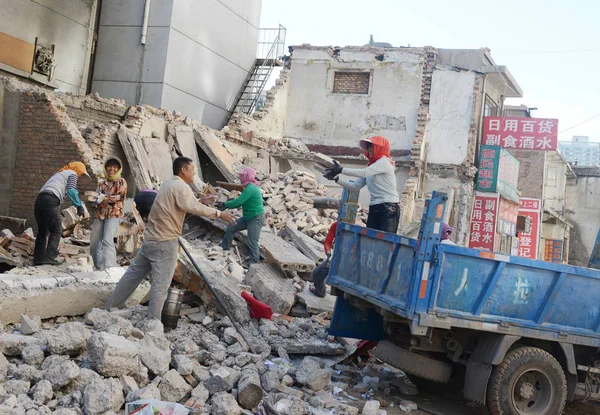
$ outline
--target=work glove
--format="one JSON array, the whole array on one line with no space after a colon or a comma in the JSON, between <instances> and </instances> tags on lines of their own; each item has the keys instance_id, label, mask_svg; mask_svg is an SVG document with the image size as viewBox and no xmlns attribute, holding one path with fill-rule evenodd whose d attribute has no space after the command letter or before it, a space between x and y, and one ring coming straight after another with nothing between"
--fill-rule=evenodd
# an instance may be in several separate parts
<instances>
[{"instance_id":1,"label":"work glove","mask_svg":"<svg viewBox=\"0 0 600 415\"><path fill-rule=\"evenodd\" d=\"M106 195L100 193L95 199L94 203L96 206L103 202L106 198Z\"/></svg>"},{"instance_id":2,"label":"work glove","mask_svg":"<svg viewBox=\"0 0 600 415\"><path fill-rule=\"evenodd\" d=\"M83 217L85 216L85 207L84 209L83 205L79 205L81 206L77 206L77 212L78 216Z\"/></svg>"},{"instance_id":3,"label":"work glove","mask_svg":"<svg viewBox=\"0 0 600 415\"><path fill-rule=\"evenodd\" d=\"M325 171L324 177L329 180L334 180L338 175L342 173L343 168L335 159L334 162L334 166L327 168Z\"/></svg>"},{"instance_id":4,"label":"work glove","mask_svg":"<svg viewBox=\"0 0 600 415\"><path fill-rule=\"evenodd\" d=\"M223 211L227 209L224 202L218 202L214 204L215 208L221 211Z\"/></svg>"},{"instance_id":5,"label":"work glove","mask_svg":"<svg viewBox=\"0 0 600 415\"><path fill-rule=\"evenodd\" d=\"M330 263L331 257L332 256L330 252L326 254L327 258L326 256L326 263Z\"/></svg>"}]
</instances>

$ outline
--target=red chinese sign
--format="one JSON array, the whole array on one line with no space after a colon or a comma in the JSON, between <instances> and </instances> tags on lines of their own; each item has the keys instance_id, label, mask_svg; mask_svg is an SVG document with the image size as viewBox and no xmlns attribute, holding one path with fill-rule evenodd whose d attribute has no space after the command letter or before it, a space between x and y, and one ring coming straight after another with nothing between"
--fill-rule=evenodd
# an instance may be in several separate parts
<instances>
[{"instance_id":1,"label":"red chinese sign","mask_svg":"<svg viewBox=\"0 0 600 415\"><path fill-rule=\"evenodd\" d=\"M558 263L562 262L563 240L558 240L546 239L545 243L544 258L545 261L553 262Z\"/></svg>"},{"instance_id":2,"label":"red chinese sign","mask_svg":"<svg viewBox=\"0 0 600 415\"><path fill-rule=\"evenodd\" d=\"M484 133L482 143L484 145L498 145L505 148L548 151L557 149L558 143L558 119L552 119L532 118L514 117L484 117Z\"/></svg>"},{"instance_id":3,"label":"red chinese sign","mask_svg":"<svg viewBox=\"0 0 600 415\"><path fill-rule=\"evenodd\" d=\"M519 216L524 216L530 218L531 222L531 227L530 232L526 233L521 231L518 235L518 256L536 260L538 256L540 221L541 199L525 198L520 198L520 207L518 213Z\"/></svg>"},{"instance_id":4,"label":"red chinese sign","mask_svg":"<svg viewBox=\"0 0 600 415\"><path fill-rule=\"evenodd\" d=\"M488 196L476 195L471 220L471 225L469 243L469 247L479 249L490 251L494 250L496 220L498 208L498 195Z\"/></svg>"}]
</instances>

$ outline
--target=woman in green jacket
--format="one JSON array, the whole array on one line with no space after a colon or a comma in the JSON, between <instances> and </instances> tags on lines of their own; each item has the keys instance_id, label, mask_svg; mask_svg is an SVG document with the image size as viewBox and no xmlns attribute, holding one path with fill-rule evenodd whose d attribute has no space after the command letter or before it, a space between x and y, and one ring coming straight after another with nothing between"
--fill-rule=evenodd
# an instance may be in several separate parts
<instances>
[{"instance_id":1,"label":"woman in green jacket","mask_svg":"<svg viewBox=\"0 0 600 415\"><path fill-rule=\"evenodd\" d=\"M232 209L241 207L243 212L243 216L237 220L236 225L228 225L224 236L221 245L224 250L229 250L235 233L242 230L248 229L248 247L250 251L250 263L258 263L260 260L260 254L259 239L261 230L265 223L265 219L262 194L257 181L255 180L256 172L253 168L246 168L239 173L240 180L244 188L241 194L235 199L216 205L220 209Z\"/></svg>"}]
</instances>

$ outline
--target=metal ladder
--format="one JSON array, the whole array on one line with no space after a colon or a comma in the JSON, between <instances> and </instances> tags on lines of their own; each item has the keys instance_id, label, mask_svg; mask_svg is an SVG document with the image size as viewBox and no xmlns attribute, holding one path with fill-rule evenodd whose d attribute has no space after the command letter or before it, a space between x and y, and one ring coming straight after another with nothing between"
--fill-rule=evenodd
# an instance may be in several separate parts
<instances>
[{"instance_id":1,"label":"metal ladder","mask_svg":"<svg viewBox=\"0 0 600 415\"><path fill-rule=\"evenodd\" d=\"M247 76L234 101L235 105L230 113L230 119L234 112L243 113L249 115L254 111L267 82L275 66L282 66L282 62L279 58L283 55L283 50L285 42L285 35L286 29L280 25L278 29L260 29L263 34L267 34L273 31L275 35L273 40L266 41L259 41L257 55L252 71Z\"/></svg>"}]
</instances>

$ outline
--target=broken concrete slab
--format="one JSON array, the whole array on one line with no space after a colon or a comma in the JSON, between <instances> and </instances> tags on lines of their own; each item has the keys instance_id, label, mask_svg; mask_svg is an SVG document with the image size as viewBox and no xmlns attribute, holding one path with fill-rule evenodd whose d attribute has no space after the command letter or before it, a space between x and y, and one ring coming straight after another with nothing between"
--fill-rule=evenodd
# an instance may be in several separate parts
<instances>
[{"instance_id":1,"label":"broken concrete slab","mask_svg":"<svg viewBox=\"0 0 600 415\"><path fill-rule=\"evenodd\" d=\"M345 346L337 342L329 342L324 340L313 338L307 339L277 338L270 342L273 353L276 353L279 347L283 347L288 354L315 355L340 355L344 354L348 351Z\"/></svg>"},{"instance_id":2,"label":"broken concrete slab","mask_svg":"<svg viewBox=\"0 0 600 415\"><path fill-rule=\"evenodd\" d=\"M129 133L128 129L124 126L120 124L117 134L120 143L122 147L129 165L134 177L135 184L138 189L154 188L154 184L150 172L152 167L142 143L135 137Z\"/></svg>"},{"instance_id":3,"label":"broken concrete slab","mask_svg":"<svg viewBox=\"0 0 600 415\"><path fill-rule=\"evenodd\" d=\"M121 336L111 334L103 332L96 332L88 341L87 348L91 368L104 376L117 377L124 375L131 375L140 369L139 352L139 347L136 343L132 342Z\"/></svg>"},{"instance_id":4,"label":"broken concrete slab","mask_svg":"<svg viewBox=\"0 0 600 415\"><path fill-rule=\"evenodd\" d=\"M286 226L285 230L286 234L292 241L295 246L306 256L315 262L319 263L325 260L326 256L325 251L323 245L315 240L304 233L290 227L291 226Z\"/></svg>"},{"instance_id":5,"label":"broken concrete slab","mask_svg":"<svg viewBox=\"0 0 600 415\"><path fill-rule=\"evenodd\" d=\"M146 154L152 170L150 174L154 173L158 179L162 182L168 179L173 175L171 157L167 157L170 153L170 147L166 141L160 138L154 138L146 136L142 138L143 146L146 152Z\"/></svg>"},{"instance_id":6,"label":"broken concrete slab","mask_svg":"<svg viewBox=\"0 0 600 415\"><path fill-rule=\"evenodd\" d=\"M160 391L162 399L166 401L175 402L181 401L187 394L191 392L192 388L179 374L175 369L172 369L163 376L158 388Z\"/></svg>"},{"instance_id":7,"label":"broken concrete slab","mask_svg":"<svg viewBox=\"0 0 600 415\"><path fill-rule=\"evenodd\" d=\"M320 359L311 356L307 356L303 360L296 372L296 380L301 384L306 386L315 391L323 390L329 383L331 379L331 371L327 369L322 369L323 365Z\"/></svg>"},{"instance_id":8,"label":"broken concrete slab","mask_svg":"<svg viewBox=\"0 0 600 415\"><path fill-rule=\"evenodd\" d=\"M69 274L59 272L44 274L27 275L23 274L0 274L0 285L3 289L0 295L0 312L3 324L20 322L21 314L35 315L45 319L61 316L71 316L82 315L94 308L102 308L110 296L116 284L124 273L126 268L117 267L106 270L86 273L73 273ZM144 297L149 287L136 290L131 300L131 306Z\"/></svg>"},{"instance_id":9,"label":"broken concrete slab","mask_svg":"<svg viewBox=\"0 0 600 415\"><path fill-rule=\"evenodd\" d=\"M103 379L93 380L85 389L83 396L83 409L85 414L93 415L100 414L110 411L118 412L124 403L123 391L119 380L114 378L110 378L108 379Z\"/></svg>"},{"instance_id":10,"label":"broken concrete slab","mask_svg":"<svg viewBox=\"0 0 600 415\"><path fill-rule=\"evenodd\" d=\"M67 385L79 376L80 372L80 368L71 360L67 360L59 364L55 365L50 368L45 372L44 377L47 380L51 383L54 390L57 390Z\"/></svg>"},{"instance_id":11,"label":"broken concrete slab","mask_svg":"<svg viewBox=\"0 0 600 415\"><path fill-rule=\"evenodd\" d=\"M261 235L259 243L261 247L261 254L270 262L277 265L283 272L288 271L311 272L315 267L315 262L307 257L294 246L271 232L265 230ZM240 239L242 242L247 243L247 231L236 233L236 239Z\"/></svg>"},{"instance_id":12,"label":"broken concrete slab","mask_svg":"<svg viewBox=\"0 0 600 415\"><path fill-rule=\"evenodd\" d=\"M212 161L227 181L235 182L238 177L236 168L242 167L240 163L236 160L235 156L224 147L222 142L214 130L199 124L197 121L193 121L194 131L194 137L196 142L201 149Z\"/></svg>"},{"instance_id":13,"label":"broken concrete slab","mask_svg":"<svg viewBox=\"0 0 600 415\"><path fill-rule=\"evenodd\" d=\"M197 150L194 129L190 126L175 126L174 130L175 132L175 145L178 151L181 155L192 159L194 164L196 173L199 179L203 181L202 171Z\"/></svg>"},{"instance_id":14,"label":"broken concrete slab","mask_svg":"<svg viewBox=\"0 0 600 415\"><path fill-rule=\"evenodd\" d=\"M7 356L20 356L22 352L26 347L30 345L34 345L45 346L47 342L43 339L17 334L0 334L0 353Z\"/></svg>"},{"instance_id":15,"label":"broken concrete slab","mask_svg":"<svg viewBox=\"0 0 600 415\"><path fill-rule=\"evenodd\" d=\"M216 393L212 398L211 403L211 415L220 415L224 414L233 415L239 415L243 413L243 411L238 404L234 396L228 393L224 392Z\"/></svg>"},{"instance_id":16,"label":"broken concrete slab","mask_svg":"<svg viewBox=\"0 0 600 415\"><path fill-rule=\"evenodd\" d=\"M26 335L30 335L35 333L39 331L41 324L41 318L38 316L33 316L33 318L23 313L20 320L20 332Z\"/></svg>"},{"instance_id":17,"label":"broken concrete slab","mask_svg":"<svg viewBox=\"0 0 600 415\"><path fill-rule=\"evenodd\" d=\"M278 268L271 264L252 264L250 267L245 279L246 283L251 286L256 299L270 306L275 313L284 314L288 314L294 304L296 291L292 280L287 278Z\"/></svg>"},{"instance_id":18,"label":"broken concrete slab","mask_svg":"<svg viewBox=\"0 0 600 415\"><path fill-rule=\"evenodd\" d=\"M139 356L143 365L156 375L162 375L168 371L171 360L170 342L165 338L164 334L156 332L145 333L144 338L139 343Z\"/></svg>"},{"instance_id":19,"label":"broken concrete slab","mask_svg":"<svg viewBox=\"0 0 600 415\"><path fill-rule=\"evenodd\" d=\"M59 326L58 329L50 331L46 336L48 347L48 351L53 354L62 355L79 355L86 347L86 343L92 334L83 323L77 322L69 322Z\"/></svg>"},{"instance_id":20,"label":"broken concrete slab","mask_svg":"<svg viewBox=\"0 0 600 415\"><path fill-rule=\"evenodd\" d=\"M309 291L305 290L296 294L298 301L306 306L306 310L311 314L320 314L326 312L333 313L337 297L333 296L329 294L322 298L315 295Z\"/></svg>"}]
</instances>

